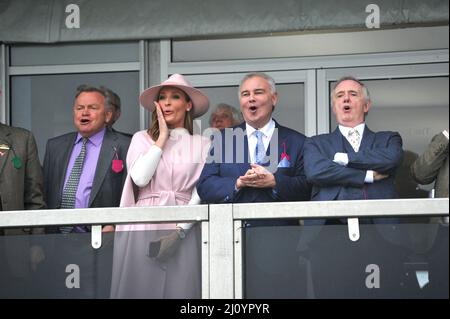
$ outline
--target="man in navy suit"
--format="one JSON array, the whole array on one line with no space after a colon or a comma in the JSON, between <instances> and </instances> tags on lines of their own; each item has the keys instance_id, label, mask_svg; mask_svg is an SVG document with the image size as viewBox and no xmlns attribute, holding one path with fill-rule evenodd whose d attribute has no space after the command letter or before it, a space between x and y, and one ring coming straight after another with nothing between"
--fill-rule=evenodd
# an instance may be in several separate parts
<instances>
[{"instance_id":1,"label":"man in navy suit","mask_svg":"<svg viewBox=\"0 0 450 319\"><path fill-rule=\"evenodd\" d=\"M365 125L365 118L371 106L369 92L362 82L352 77L344 77L338 81L332 93L332 110L335 115L338 126L334 132L311 137L305 143L305 172L309 181L313 184L311 200L347 200L370 199L388 199L397 197L394 185L395 170L400 166L403 157L402 140L398 133L389 131L373 132Z\"/></svg>"},{"instance_id":2,"label":"man in navy suit","mask_svg":"<svg viewBox=\"0 0 450 319\"><path fill-rule=\"evenodd\" d=\"M363 83L353 77L342 77L337 83L331 94L332 110L335 115L338 126L334 132L311 137L306 140L304 158L306 175L309 182L313 184L311 199L316 201L341 200L389 199L398 197L395 191L394 182L396 169L401 165L403 154L401 136L396 132L386 131L374 133L365 125L365 118L371 106L369 91ZM312 266L316 298L358 298L389 297L388 293L396 294L400 288L397 280L401 278L403 251L396 252L396 247L383 237L396 231L385 223L398 222L396 218L377 218L372 221L379 225L361 226L361 237L356 243L349 240L345 219L329 220L324 228L316 227L316 238L308 238L309 255ZM381 270L381 289L367 289L366 284L366 267L370 264L377 264ZM326 220L313 220L311 224L324 224ZM371 219L364 218L360 221L372 223Z\"/></svg>"},{"instance_id":3,"label":"man in navy suit","mask_svg":"<svg viewBox=\"0 0 450 319\"><path fill-rule=\"evenodd\" d=\"M213 137L211 151L197 184L198 194L204 203L241 203L309 200L311 186L307 183L303 168L303 147L305 136L291 129L281 126L271 118L278 98L274 80L268 75L261 73L253 73L245 76L239 87L240 106L245 122L232 128L222 130ZM273 226L298 225L298 220L259 220L247 222L245 234L246 296L252 298L265 297L292 298L291 292L305 286L286 276L298 263L295 254L295 243L291 244L283 235L285 227L253 227L257 226Z\"/></svg>"},{"instance_id":4,"label":"man in navy suit","mask_svg":"<svg viewBox=\"0 0 450 319\"><path fill-rule=\"evenodd\" d=\"M240 85L239 96L241 109L245 122L230 129L221 129L220 134L214 137L209 157L200 176L197 186L198 193L203 202L210 203L241 203L309 200L310 188L303 170L303 146L305 139L304 135L291 129L282 126L272 119L272 114L278 98L274 80L269 76L263 73L252 73L245 76ZM261 136L262 142L258 140L257 133ZM256 158L262 154L265 158Z\"/></svg>"}]
</instances>

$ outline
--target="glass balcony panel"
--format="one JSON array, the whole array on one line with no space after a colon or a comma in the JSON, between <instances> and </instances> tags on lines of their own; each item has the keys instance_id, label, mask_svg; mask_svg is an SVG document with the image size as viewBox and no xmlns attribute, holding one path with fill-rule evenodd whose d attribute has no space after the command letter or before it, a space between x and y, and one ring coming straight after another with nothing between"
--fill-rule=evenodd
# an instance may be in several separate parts
<instances>
[{"instance_id":1,"label":"glass balcony panel","mask_svg":"<svg viewBox=\"0 0 450 319\"><path fill-rule=\"evenodd\" d=\"M448 224L440 217L407 217L397 218L386 218L360 219L360 237L358 241L350 241L345 219L313 220L301 220L298 226L245 227L244 274L244 298L433 298L448 298L449 292L448 264L449 260L449 237Z\"/></svg>"}]
</instances>

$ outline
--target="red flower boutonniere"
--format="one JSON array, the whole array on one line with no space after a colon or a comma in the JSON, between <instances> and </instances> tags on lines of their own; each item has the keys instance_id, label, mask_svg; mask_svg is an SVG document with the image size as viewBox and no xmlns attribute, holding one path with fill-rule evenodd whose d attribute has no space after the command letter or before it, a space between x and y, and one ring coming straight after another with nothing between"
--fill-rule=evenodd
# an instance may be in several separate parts
<instances>
[{"instance_id":1,"label":"red flower boutonniere","mask_svg":"<svg viewBox=\"0 0 450 319\"><path fill-rule=\"evenodd\" d=\"M286 146L284 141L282 144L284 152L281 155L281 159L279 160L282 160L286 158L286 160L290 161L288 160L290 160L290 156L286 153Z\"/></svg>"},{"instance_id":2,"label":"red flower boutonniere","mask_svg":"<svg viewBox=\"0 0 450 319\"><path fill-rule=\"evenodd\" d=\"M281 145L283 146L283 151L281 155L280 161L278 165L279 168L289 168L290 166L290 157L287 153L286 150L286 146L284 141Z\"/></svg>"}]
</instances>

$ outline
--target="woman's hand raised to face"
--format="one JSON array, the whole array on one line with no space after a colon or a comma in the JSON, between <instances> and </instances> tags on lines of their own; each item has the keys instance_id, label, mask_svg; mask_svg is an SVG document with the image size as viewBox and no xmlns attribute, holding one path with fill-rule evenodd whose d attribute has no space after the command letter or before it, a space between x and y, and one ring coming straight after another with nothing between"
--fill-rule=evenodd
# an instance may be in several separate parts
<instances>
[{"instance_id":1,"label":"woman's hand raised to face","mask_svg":"<svg viewBox=\"0 0 450 319\"><path fill-rule=\"evenodd\" d=\"M157 116L159 127L159 135L158 139L155 144L160 148L163 149L164 146L169 136L169 130L167 126L167 124L164 118L160 105L156 101L154 102L155 106L155 111L157 112Z\"/></svg>"}]
</instances>

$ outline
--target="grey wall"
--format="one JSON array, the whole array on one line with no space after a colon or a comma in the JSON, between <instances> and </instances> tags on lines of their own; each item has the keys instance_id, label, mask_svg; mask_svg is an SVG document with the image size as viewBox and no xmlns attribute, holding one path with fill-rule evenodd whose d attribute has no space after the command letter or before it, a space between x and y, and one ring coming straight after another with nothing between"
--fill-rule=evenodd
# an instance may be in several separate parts
<instances>
[{"instance_id":1,"label":"grey wall","mask_svg":"<svg viewBox=\"0 0 450 319\"><path fill-rule=\"evenodd\" d=\"M249 37L237 37L217 39L199 39L177 40L173 41L172 58L174 62L208 61L244 59L301 57L314 56L330 56L344 54L354 54L420 50L439 49L449 49L449 30L448 26L398 29L383 29L367 31L318 33L310 34L300 33L269 36Z\"/></svg>"},{"instance_id":2,"label":"grey wall","mask_svg":"<svg viewBox=\"0 0 450 319\"><path fill-rule=\"evenodd\" d=\"M366 20L369 14L365 7L370 3L357 0L245 0L210 0L206 1L192 0L135 0L131 1L115 0L78 0L80 28L67 28L66 19L71 13L65 13L66 6L74 2L73 0L0 0L0 42L56 42L116 40L157 39L188 37L261 34L274 32L331 30L336 29L345 30L366 29ZM417 25L448 25L448 0L415 0L403 1L377 0L376 4L380 9L380 23L383 28L400 28Z\"/></svg>"}]
</instances>

